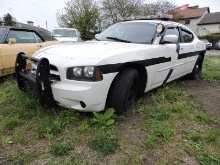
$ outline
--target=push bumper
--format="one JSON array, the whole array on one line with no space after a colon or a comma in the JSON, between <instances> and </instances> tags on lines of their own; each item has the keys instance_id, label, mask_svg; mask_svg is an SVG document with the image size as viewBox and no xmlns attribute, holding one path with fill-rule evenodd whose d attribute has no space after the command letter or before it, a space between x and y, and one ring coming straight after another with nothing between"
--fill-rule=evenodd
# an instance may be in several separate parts
<instances>
[{"instance_id":1,"label":"push bumper","mask_svg":"<svg viewBox=\"0 0 220 165\"><path fill-rule=\"evenodd\" d=\"M44 107L49 108L57 106L57 104L53 97L51 87L51 83L49 79L50 71L50 67L48 59L44 58L38 59L33 57L27 56L22 52L19 52L17 56L15 65L15 69L17 81L18 86L20 90L27 91L30 85L31 90L38 96L40 104ZM28 60L30 60L35 62L38 63L36 73L32 73L31 71L26 69L27 61Z\"/></svg>"}]
</instances>

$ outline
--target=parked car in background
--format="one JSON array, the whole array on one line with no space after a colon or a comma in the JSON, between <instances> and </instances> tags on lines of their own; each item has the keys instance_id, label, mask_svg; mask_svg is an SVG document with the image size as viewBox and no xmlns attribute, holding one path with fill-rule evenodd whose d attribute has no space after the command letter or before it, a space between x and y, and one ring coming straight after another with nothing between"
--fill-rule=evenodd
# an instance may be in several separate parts
<instances>
[{"instance_id":1,"label":"parked car in background","mask_svg":"<svg viewBox=\"0 0 220 165\"><path fill-rule=\"evenodd\" d=\"M220 48L220 40L216 42L215 45L215 49L219 50Z\"/></svg>"},{"instance_id":2,"label":"parked car in background","mask_svg":"<svg viewBox=\"0 0 220 165\"><path fill-rule=\"evenodd\" d=\"M52 35L54 37L58 40L60 41L67 42L78 42L82 41L81 36L80 38L80 34L78 30L73 28L57 28L53 30Z\"/></svg>"},{"instance_id":3,"label":"parked car in background","mask_svg":"<svg viewBox=\"0 0 220 165\"><path fill-rule=\"evenodd\" d=\"M186 26L176 22L157 20L145 20L153 17L142 17L136 20L124 21L111 26L97 36L94 41L88 41L68 44L64 44L40 51L36 52L32 59L32 71L25 70L24 61L27 57L22 52L17 56L16 69L18 84L19 88L25 91L25 80L29 81L34 91L37 95L42 106L49 107L60 105L73 108L82 111L100 111L105 109L105 107L114 108L118 114L123 114L132 109L136 96L140 96L148 91L158 87L185 75L189 75L191 79L198 79L201 72L206 50L205 44ZM165 18L166 14L155 18Z\"/></svg>"},{"instance_id":4,"label":"parked car in background","mask_svg":"<svg viewBox=\"0 0 220 165\"><path fill-rule=\"evenodd\" d=\"M32 56L33 53L40 49L51 45L63 43L61 42L56 40L56 39L42 31L38 31L31 29L20 28L18 27L0 26L0 76L2 76L14 73L15 71L14 66L15 68L16 55L17 57L18 52L23 52L29 56Z\"/></svg>"},{"instance_id":5,"label":"parked car in background","mask_svg":"<svg viewBox=\"0 0 220 165\"><path fill-rule=\"evenodd\" d=\"M204 43L205 41L206 47L206 49L210 50L212 47L212 43L211 43L206 39L201 39Z\"/></svg>"}]
</instances>

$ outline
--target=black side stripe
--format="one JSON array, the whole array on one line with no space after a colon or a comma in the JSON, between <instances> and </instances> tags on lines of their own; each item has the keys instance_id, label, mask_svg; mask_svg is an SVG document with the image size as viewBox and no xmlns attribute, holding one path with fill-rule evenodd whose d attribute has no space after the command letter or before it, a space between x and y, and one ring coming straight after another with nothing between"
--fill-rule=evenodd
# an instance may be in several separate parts
<instances>
[{"instance_id":1,"label":"black side stripe","mask_svg":"<svg viewBox=\"0 0 220 165\"><path fill-rule=\"evenodd\" d=\"M181 59L189 57L196 56L202 52L203 53L205 53L205 51L199 51L195 52L191 52L180 54L178 54L178 59Z\"/></svg>"},{"instance_id":2,"label":"black side stripe","mask_svg":"<svg viewBox=\"0 0 220 165\"><path fill-rule=\"evenodd\" d=\"M148 59L146 60L136 61L124 63L112 64L102 65L98 66L102 73L103 74L118 72L119 71L126 67L126 66L134 64L138 64L143 66L145 67L158 64L167 62L171 61L171 57L166 58L164 57L160 57L158 58Z\"/></svg>"},{"instance_id":3,"label":"black side stripe","mask_svg":"<svg viewBox=\"0 0 220 165\"><path fill-rule=\"evenodd\" d=\"M170 69L168 74L162 85L166 84L171 75L173 71L173 69Z\"/></svg>"}]
</instances>

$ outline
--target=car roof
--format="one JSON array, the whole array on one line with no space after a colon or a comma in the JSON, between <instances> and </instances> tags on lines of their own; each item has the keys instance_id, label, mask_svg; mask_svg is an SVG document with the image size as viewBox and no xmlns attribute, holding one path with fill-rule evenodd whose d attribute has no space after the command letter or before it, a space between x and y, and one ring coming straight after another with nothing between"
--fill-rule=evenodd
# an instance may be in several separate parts
<instances>
[{"instance_id":1,"label":"car roof","mask_svg":"<svg viewBox=\"0 0 220 165\"><path fill-rule=\"evenodd\" d=\"M74 28L56 28L52 30L65 30L63 29L72 30L78 30Z\"/></svg>"},{"instance_id":2,"label":"car roof","mask_svg":"<svg viewBox=\"0 0 220 165\"><path fill-rule=\"evenodd\" d=\"M164 25L165 26L178 26L184 29L193 33L191 29L184 25L176 22L170 21L155 20L133 20L129 21L123 21L119 23L137 22L140 22L153 23L159 24L160 23Z\"/></svg>"},{"instance_id":3,"label":"car roof","mask_svg":"<svg viewBox=\"0 0 220 165\"><path fill-rule=\"evenodd\" d=\"M9 30L10 29L15 30L19 29L17 30L25 30L34 31L38 33L45 41L56 41L56 39L52 36L49 34L48 34L42 30L40 29L36 29L36 27L30 28L19 27L13 26L0 26L0 28L5 28Z\"/></svg>"}]
</instances>

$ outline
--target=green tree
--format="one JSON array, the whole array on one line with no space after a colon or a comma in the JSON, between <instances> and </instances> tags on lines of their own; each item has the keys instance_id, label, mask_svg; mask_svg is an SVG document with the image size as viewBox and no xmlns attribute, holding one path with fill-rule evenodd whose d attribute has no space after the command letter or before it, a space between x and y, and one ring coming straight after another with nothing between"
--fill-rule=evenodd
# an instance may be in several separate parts
<instances>
[{"instance_id":1,"label":"green tree","mask_svg":"<svg viewBox=\"0 0 220 165\"><path fill-rule=\"evenodd\" d=\"M3 16L3 21L2 19L4 26L15 26L16 24L16 19L12 17L12 15L8 13Z\"/></svg>"},{"instance_id":2,"label":"green tree","mask_svg":"<svg viewBox=\"0 0 220 165\"><path fill-rule=\"evenodd\" d=\"M65 6L61 12L57 11L59 12L56 13L58 25L61 27L76 28L80 31L82 39L87 40L87 39L91 39L93 38L95 34L99 33L101 30L101 22L99 8L97 2L93 0L70 0L65 3L66 7Z\"/></svg>"}]
</instances>

